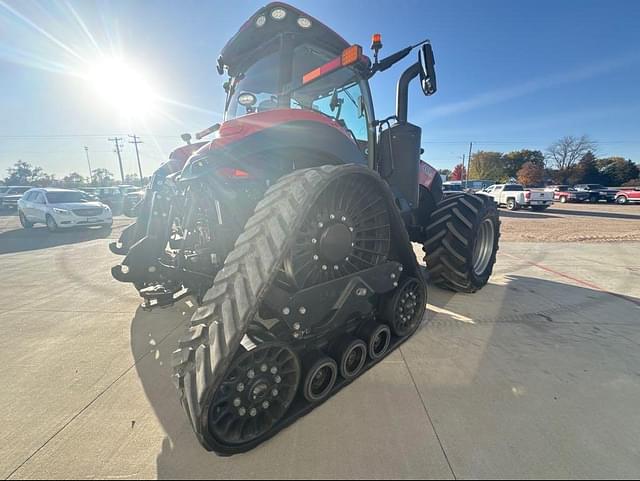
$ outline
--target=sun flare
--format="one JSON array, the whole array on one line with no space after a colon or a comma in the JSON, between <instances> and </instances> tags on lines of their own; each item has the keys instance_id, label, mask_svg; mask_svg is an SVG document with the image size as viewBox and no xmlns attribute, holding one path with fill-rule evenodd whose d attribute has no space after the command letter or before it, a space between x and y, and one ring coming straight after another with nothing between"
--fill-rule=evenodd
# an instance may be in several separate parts
<instances>
[{"instance_id":1,"label":"sun flare","mask_svg":"<svg viewBox=\"0 0 640 481\"><path fill-rule=\"evenodd\" d=\"M129 117L144 117L152 111L157 97L152 86L138 66L117 58L109 58L96 63L90 70L86 78L100 100L121 113Z\"/></svg>"}]
</instances>

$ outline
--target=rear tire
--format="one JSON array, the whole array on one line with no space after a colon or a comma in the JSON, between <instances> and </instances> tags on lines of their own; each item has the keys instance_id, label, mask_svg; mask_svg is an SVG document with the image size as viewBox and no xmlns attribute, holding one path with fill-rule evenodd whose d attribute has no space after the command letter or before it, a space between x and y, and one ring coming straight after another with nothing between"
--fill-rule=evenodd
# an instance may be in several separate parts
<instances>
[{"instance_id":1,"label":"rear tire","mask_svg":"<svg viewBox=\"0 0 640 481\"><path fill-rule=\"evenodd\" d=\"M426 230L428 239L424 244L425 260L431 281L443 288L458 292L473 293L486 285L492 273L498 249L500 222L497 208L492 199L486 196L463 193L448 197L441 201L438 208L432 214L429 225Z\"/></svg>"},{"instance_id":2,"label":"rear tire","mask_svg":"<svg viewBox=\"0 0 640 481\"><path fill-rule=\"evenodd\" d=\"M625 196L623 195L616 198L616 203L622 205L628 203L628 198Z\"/></svg>"},{"instance_id":3,"label":"rear tire","mask_svg":"<svg viewBox=\"0 0 640 481\"><path fill-rule=\"evenodd\" d=\"M22 227L26 229L30 229L32 228L34 224L33 223L28 221L26 217L22 211L20 211L19 214L20 224L21 222Z\"/></svg>"},{"instance_id":4,"label":"rear tire","mask_svg":"<svg viewBox=\"0 0 640 481\"><path fill-rule=\"evenodd\" d=\"M560 198L560 202L563 203L567 203L568 201L567 197L565 196L561 196Z\"/></svg>"}]
</instances>

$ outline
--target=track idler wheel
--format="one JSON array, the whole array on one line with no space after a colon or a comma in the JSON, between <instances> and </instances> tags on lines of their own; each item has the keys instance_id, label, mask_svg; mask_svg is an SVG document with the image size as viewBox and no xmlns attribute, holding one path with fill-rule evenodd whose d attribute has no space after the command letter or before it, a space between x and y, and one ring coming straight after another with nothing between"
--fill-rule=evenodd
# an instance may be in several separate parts
<instances>
[{"instance_id":1,"label":"track idler wheel","mask_svg":"<svg viewBox=\"0 0 640 481\"><path fill-rule=\"evenodd\" d=\"M338 360L339 371L342 377L346 380L351 380L358 376L366 363L368 350L365 342L360 339L348 337L337 342L331 350L334 358Z\"/></svg>"},{"instance_id":2,"label":"track idler wheel","mask_svg":"<svg viewBox=\"0 0 640 481\"><path fill-rule=\"evenodd\" d=\"M369 322L359 331L359 337L365 340L369 357L374 361L383 358L389 347L391 340L391 329L386 325L373 322Z\"/></svg>"},{"instance_id":3,"label":"track idler wheel","mask_svg":"<svg viewBox=\"0 0 640 481\"><path fill-rule=\"evenodd\" d=\"M331 392L337 379L338 367L335 360L321 353L316 353L308 357L308 361L305 364L309 366L306 372L303 384L303 394L306 400L313 403L323 401Z\"/></svg>"},{"instance_id":4,"label":"track idler wheel","mask_svg":"<svg viewBox=\"0 0 640 481\"><path fill-rule=\"evenodd\" d=\"M383 310L384 316L388 322L394 335L402 338L410 335L417 329L422 321L426 308L426 293L424 287L417 279L409 277L404 279L399 285L391 297L386 300Z\"/></svg>"},{"instance_id":5,"label":"track idler wheel","mask_svg":"<svg viewBox=\"0 0 640 481\"><path fill-rule=\"evenodd\" d=\"M231 366L224 380L218 388L210 405L208 421L210 432L218 441L228 445L243 445L267 433L286 413L297 392L301 374L300 364L297 355L288 347L279 343L268 342L240 355Z\"/></svg>"}]
</instances>

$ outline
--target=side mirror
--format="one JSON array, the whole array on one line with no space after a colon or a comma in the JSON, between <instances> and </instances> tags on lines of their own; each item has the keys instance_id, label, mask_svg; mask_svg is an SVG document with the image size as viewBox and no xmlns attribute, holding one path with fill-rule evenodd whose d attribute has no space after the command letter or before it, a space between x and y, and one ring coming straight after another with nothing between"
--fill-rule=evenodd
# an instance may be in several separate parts
<instances>
[{"instance_id":1,"label":"side mirror","mask_svg":"<svg viewBox=\"0 0 640 481\"><path fill-rule=\"evenodd\" d=\"M190 133L185 133L181 135L181 139L187 144L189 145L191 143L191 139L192 137Z\"/></svg>"},{"instance_id":2,"label":"side mirror","mask_svg":"<svg viewBox=\"0 0 640 481\"><path fill-rule=\"evenodd\" d=\"M424 43L419 52L419 61L421 69L420 74L421 85L424 93L427 96L433 95L437 89L435 67L435 62L432 47L430 43Z\"/></svg>"}]
</instances>

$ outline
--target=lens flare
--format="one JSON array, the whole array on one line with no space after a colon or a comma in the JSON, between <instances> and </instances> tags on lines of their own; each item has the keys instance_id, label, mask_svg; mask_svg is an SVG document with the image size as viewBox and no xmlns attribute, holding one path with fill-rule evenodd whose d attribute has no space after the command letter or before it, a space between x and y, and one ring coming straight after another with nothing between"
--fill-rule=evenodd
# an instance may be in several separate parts
<instances>
[{"instance_id":1,"label":"lens flare","mask_svg":"<svg viewBox=\"0 0 640 481\"><path fill-rule=\"evenodd\" d=\"M157 97L152 86L138 67L133 64L129 64L118 58L106 58L92 66L86 77L86 79L95 92L99 100L112 107L117 111L129 117L144 117L152 111Z\"/></svg>"}]
</instances>

